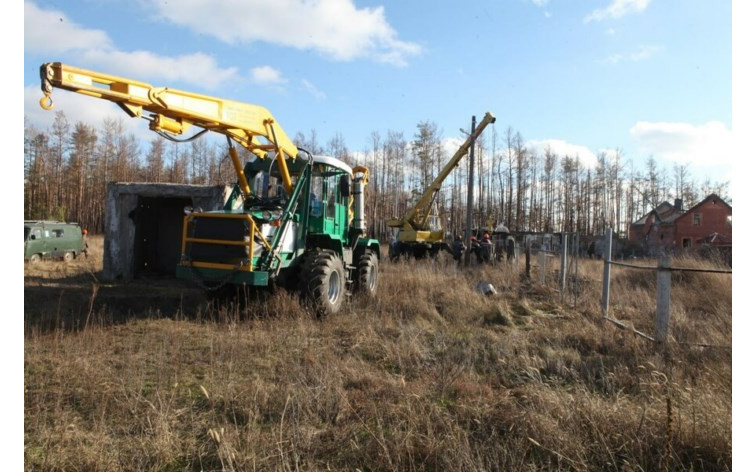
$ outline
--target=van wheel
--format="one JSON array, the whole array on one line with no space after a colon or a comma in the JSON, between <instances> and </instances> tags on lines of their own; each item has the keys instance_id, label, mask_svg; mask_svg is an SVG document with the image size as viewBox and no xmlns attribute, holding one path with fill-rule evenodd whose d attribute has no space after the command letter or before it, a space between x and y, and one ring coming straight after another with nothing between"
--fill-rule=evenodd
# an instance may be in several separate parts
<instances>
[{"instance_id":1,"label":"van wheel","mask_svg":"<svg viewBox=\"0 0 756 472\"><path fill-rule=\"evenodd\" d=\"M34 254L29 257L29 262L32 264L36 264L40 262L41 258L42 257L38 254Z\"/></svg>"},{"instance_id":2,"label":"van wheel","mask_svg":"<svg viewBox=\"0 0 756 472\"><path fill-rule=\"evenodd\" d=\"M345 297L345 276L343 264L334 251L317 248L306 253L300 273L300 292L302 296L313 304L318 316L331 315L338 312Z\"/></svg>"},{"instance_id":3,"label":"van wheel","mask_svg":"<svg viewBox=\"0 0 756 472\"><path fill-rule=\"evenodd\" d=\"M66 262L71 262L74 258L73 253L71 252L65 252L63 256L63 260Z\"/></svg>"}]
</instances>

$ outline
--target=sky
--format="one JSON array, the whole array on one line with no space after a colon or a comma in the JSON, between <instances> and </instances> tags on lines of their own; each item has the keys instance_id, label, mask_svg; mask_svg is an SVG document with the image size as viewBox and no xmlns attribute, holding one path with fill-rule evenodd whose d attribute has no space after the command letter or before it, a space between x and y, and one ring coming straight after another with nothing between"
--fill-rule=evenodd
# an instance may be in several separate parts
<instances>
[{"instance_id":1,"label":"sky","mask_svg":"<svg viewBox=\"0 0 756 472\"><path fill-rule=\"evenodd\" d=\"M619 152L641 169L650 155L671 172L673 164L689 164L693 178L726 181L732 178L732 4L719 0L482 0L474 2L431 1L265 0L103 0L51 1L24 1L24 114L28 123L47 130L55 115L41 109L38 70L41 63L56 61L164 86L266 106L290 136L315 130L321 145L340 133L352 153L369 150L371 133L398 130L411 140L421 121L435 122L446 140L461 139L460 128L469 129L472 115L481 118L488 110L498 118L494 126L501 142L508 126L520 133L528 146L541 153L547 146L560 155L578 156L589 166L600 152ZM53 95L57 110L64 111L69 120L98 124L104 116L123 117L128 130L145 141L152 138L143 120L130 119L113 104L56 89Z\"/></svg>"}]
</instances>

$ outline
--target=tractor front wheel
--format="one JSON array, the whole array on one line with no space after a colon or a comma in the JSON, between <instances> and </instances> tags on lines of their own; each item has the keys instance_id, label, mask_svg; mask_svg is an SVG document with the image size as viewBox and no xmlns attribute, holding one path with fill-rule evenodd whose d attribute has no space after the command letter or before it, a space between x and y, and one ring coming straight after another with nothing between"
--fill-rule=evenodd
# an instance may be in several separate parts
<instances>
[{"instance_id":1,"label":"tractor front wheel","mask_svg":"<svg viewBox=\"0 0 756 472\"><path fill-rule=\"evenodd\" d=\"M302 296L313 304L318 316L336 314L339 310L345 297L345 273L343 265L340 259L334 251L317 248L305 254L305 259L300 272L300 291Z\"/></svg>"}]
</instances>

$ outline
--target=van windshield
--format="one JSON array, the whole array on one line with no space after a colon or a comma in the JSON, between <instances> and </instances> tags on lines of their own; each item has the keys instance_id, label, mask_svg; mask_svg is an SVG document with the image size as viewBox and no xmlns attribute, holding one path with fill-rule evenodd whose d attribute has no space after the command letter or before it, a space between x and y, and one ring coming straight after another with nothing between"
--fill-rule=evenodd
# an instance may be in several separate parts
<instances>
[{"instance_id":1,"label":"van windshield","mask_svg":"<svg viewBox=\"0 0 756 472\"><path fill-rule=\"evenodd\" d=\"M25 241L28 240L30 232L31 231L30 228L25 226L24 229L24 239Z\"/></svg>"}]
</instances>

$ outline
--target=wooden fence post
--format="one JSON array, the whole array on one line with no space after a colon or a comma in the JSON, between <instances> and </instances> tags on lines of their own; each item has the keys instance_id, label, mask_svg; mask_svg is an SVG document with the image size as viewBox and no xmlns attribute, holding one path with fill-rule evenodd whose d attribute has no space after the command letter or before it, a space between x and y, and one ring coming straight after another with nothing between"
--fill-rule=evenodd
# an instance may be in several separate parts
<instances>
[{"instance_id":1,"label":"wooden fence post","mask_svg":"<svg viewBox=\"0 0 756 472\"><path fill-rule=\"evenodd\" d=\"M655 322L656 333L655 337L656 341L662 343L666 342L667 338L670 310L671 278L671 257L667 255L663 255L659 260L657 274L657 293L656 324Z\"/></svg>"},{"instance_id":2,"label":"wooden fence post","mask_svg":"<svg viewBox=\"0 0 756 472\"><path fill-rule=\"evenodd\" d=\"M610 274L612 245L612 238L613 232L611 228L607 228L605 236L604 249L604 272L603 277L602 300L602 311L604 317L608 317L609 311Z\"/></svg>"}]
</instances>

